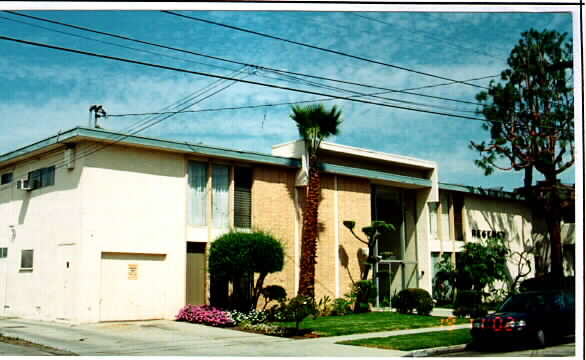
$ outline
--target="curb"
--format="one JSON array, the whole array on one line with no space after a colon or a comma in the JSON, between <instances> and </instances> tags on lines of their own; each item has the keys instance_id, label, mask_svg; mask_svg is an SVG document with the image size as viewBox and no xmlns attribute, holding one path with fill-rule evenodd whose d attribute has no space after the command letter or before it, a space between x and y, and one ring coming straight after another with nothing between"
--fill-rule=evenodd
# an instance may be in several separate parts
<instances>
[{"instance_id":1,"label":"curb","mask_svg":"<svg viewBox=\"0 0 586 360\"><path fill-rule=\"evenodd\" d=\"M462 352L466 350L468 346L467 344L463 344L459 345L456 345L440 347L416 350L400 357L429 357L442 354L447 354L451 353Z\"/></svg>"}]
</instances>

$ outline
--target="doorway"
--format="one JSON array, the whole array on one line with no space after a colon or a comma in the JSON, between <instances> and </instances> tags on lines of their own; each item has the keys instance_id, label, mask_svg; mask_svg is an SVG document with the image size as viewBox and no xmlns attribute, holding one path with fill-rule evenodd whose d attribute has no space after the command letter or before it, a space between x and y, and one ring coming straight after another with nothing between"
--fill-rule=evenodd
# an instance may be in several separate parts
<instances>
[{"instance_id":1,"label":"doorway","mask_svg":"<svg viewBox=\"0 0 586 360\"><path fill-rule=\"evenodd\" d=\"M205 257L206 243L200 242L187 242L186 253L187 256L186 261L186 304L199 305L206 304L205 280L206 278L206 261Z\"/></svg>"}]
</instances>

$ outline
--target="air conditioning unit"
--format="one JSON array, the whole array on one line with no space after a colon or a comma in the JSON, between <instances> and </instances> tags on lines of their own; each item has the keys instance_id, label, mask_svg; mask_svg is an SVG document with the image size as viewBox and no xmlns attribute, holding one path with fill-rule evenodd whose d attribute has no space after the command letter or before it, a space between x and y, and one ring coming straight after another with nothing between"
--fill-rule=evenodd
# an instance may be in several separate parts
<instances>
[{"instance_id":1,"label":"air conditioning unit","mask_svg":"<svg viewBox=\"0 0 586 360\"><path fill-rule=\"evenodd\" d=\"M28 179L19 179L18 181L17 179L16 185L18 190L28 191L33 190L33 189Z\"/></svg>"}]
</instances>

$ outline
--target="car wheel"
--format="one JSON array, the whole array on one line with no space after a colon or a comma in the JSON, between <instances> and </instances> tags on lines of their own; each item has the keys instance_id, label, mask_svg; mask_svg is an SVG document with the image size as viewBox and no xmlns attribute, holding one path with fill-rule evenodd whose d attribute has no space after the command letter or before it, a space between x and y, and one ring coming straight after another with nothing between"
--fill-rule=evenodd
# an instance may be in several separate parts
<instances>
[{"instance_id":1,"label":"car wheel","mask_svg":"<svg viewBox=\"0 0 586 360\"><path fill-rule=\"evenodd\" d=\"M536 332L536 334L535 339L538 347L542 348L546 346L546 337L545 333L543 329L538 329Z\"/></svg>"}]
</instances>

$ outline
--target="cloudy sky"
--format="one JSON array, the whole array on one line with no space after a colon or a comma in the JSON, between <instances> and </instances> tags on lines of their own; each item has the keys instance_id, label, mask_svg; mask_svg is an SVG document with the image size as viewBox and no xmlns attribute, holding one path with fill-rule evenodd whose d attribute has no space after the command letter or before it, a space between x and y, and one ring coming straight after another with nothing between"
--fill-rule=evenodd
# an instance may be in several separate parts
<instances>
[{"instance_id":1,"label":"cloudy sky","mask_svg":"<svg viewBox=\"0 0 586 360\"><path fill-rule=\"evenodd\" d=\"M0 12L0 33L5 36L211 74L308 91L316 95L84 56L0 40L0 153L4 153L76 126L87 126L89 106L102 103L109 115L132 114L184 109L194 110L217 109L213 111L176 114L143 130L138 134L238 149L269 153L272 145L296 139L298 134L290 115L290 106L277 104L323 99L325 106L338 105L344 114L340 135L329 140L338 143L437 161L441 182L488 187L501 186L511 189L522 185L522 174L501 172L487 177L472 163L479 156L467 147L470 141L488 139L481 121L427 113L422 110L481 119L476 113L475 95L498 76L469 82L477 86L458 84L420 88L449 82L442 79L465 80L498 75L506 66L506 58L523 31L551 29L572 34L572 14L560 7L556 12L524 12L525 7L506 12L431 12L422 7L400 8L387 7L385 12L365 11L179 11L183 14L268 34L281 38L343 53L354 57L343 56L156 11L19 11L26 14L116 34L223 59L213 59L118 39ZM141 116L109 117L101 122L104 128L120 131L134 131L159 119L163 116ZM277 73L242 64L247 64L363 84L368 87ZM332 95L348 97L383 92L379 97L361 97L370 102L412 108L419 111L328 98ZM561 177L566 182L575 183L573 168ZM414 89L408 94L388 91ZM363 5L361 10L375 10Z\"/></svg>"}]
</instances>

